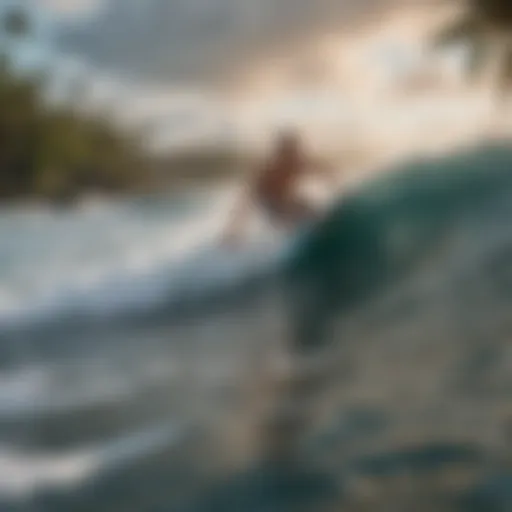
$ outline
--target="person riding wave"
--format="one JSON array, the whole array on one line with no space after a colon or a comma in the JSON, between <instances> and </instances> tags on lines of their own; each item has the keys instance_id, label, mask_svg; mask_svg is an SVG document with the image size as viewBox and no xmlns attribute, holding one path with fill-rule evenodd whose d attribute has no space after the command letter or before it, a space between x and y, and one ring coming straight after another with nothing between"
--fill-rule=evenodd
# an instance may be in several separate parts
<instances>
[{"instance_id":1,"label":"person riding wave","mask_svg":"<svg viewBox=\"0 0 512 512\"><path fill-rule=\"evenodd\" d=\"M237 241L247 222L247 217L253 206L257 205L265 212L272 222L282 228L288 229L316 219L319 215L318 209L311 201L306 199L298 193L297 186L300 180L308 174L328 174L330 178L334 176L332 172L325 173L326 168L318 163L314 163L305 153L302 142L298 134L292 131L284 131L278 137L277 142L272 153L268 159L249 180L233 212L224 236L224 242L231 243Z\"/></svg>"}]
</instances>

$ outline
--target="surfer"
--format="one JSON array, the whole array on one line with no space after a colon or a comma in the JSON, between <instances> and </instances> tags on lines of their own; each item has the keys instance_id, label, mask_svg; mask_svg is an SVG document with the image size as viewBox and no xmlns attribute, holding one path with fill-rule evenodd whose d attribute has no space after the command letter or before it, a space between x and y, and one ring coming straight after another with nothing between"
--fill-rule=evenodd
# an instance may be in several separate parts
<instances>
[{"instance_id":1,"label":"surfer","mask_svg":"<svg viewBox=\"0 0 512 512\"><path fill-rule=\"evenodd\" d=\"M270 157L258 170L255 176L249 180L234 210L224 237L225 241L229 243L237 241L247 221L247 217L254 204L258 206L266 213L270 220L279 226L288 229L317 218L319 214L318 208L297 192L297 186L300 179L311 172L317 173L326 169L319 164L315 164L306 156L299 136L294 131L287 131L280 134L274 149Z\"/></svg>"}]
</instances>

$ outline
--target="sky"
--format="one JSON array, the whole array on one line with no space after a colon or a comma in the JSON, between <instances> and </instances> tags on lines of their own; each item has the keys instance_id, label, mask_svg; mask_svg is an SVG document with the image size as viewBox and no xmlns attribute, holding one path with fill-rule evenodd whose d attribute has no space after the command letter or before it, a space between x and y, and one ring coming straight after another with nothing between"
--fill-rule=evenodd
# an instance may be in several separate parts
<instances>
[{"instance_id":1,"label":"sky","mask_svg":"<svg viewBox=\"0 0 512 512\"><path fill-rule=\"evenodd\" d=\"M321 67L331 67L332 59L319 56L318 41L331 34L356 32L359 26L378 19L381 13L396 8L408 0L257 0L128 0L2 0L32 4L45 28L45 41L50 44L54 55L71 55L83 65L100 73L116 76L126 83L151 85L155 87L193 90L231 87L240 83L246 91L258 86L258 71L268 75L269 68L273 66L293 75L296 82L323 73ZM397 68L410 66L411 57L391 42L383 45L380 58L388 61L389 66Z\"/></svg>"},{"instance_id":2,"label":"sky","mask_svg":"<svg viewBox=\"0 0 512 512\"><path fill-rule=\"evenodd\" d=\"M54 12L75 13L75 18L89 16L80 26L62 27L57 38L61 46L79 53L94 63L117 69L134 76L142 76L162 82L223 80L262 56L278 52L282 48L300 44L316 33L352 24L361 18L374 14L382 6L397 3L391 0L156 0L47 0L54 8Z\"/></svg>"},{"instance_id":3,"label":"sky","mask_svg":"<svg viewBox=\"0 0 512 512\"><path fill-rule=\"evenodd\" d=\"M432 3L417 0L226 0L2 0L28 3L36 14L40 28L37 44L29 44L27 53L52 63L58 76L82 76L104 105L119 112L126 121L146 120L155 127L154 144L161 149L187 143L224 143L231 138L261 141L273 133L270 129L293 124L327 143L330 136L334 146L339 145L340 133L346 141L356 138L387 140L392 134L399 141L415 127L424 122L433 130L432 119L454 132L446 120L482 111L482 103L460 87L455 79L463 57L460 51L433 55L424 49L430 28L439 24ZM410 99L407 90L417 80L432 80L428 90L419 98Z\"/></svg>"}]
</instances>

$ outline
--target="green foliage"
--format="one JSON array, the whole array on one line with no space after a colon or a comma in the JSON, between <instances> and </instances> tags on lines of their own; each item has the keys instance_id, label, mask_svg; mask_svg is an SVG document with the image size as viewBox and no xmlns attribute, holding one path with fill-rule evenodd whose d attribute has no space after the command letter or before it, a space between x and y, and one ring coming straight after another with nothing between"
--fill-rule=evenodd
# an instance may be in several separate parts
<instances>
[{"instance_id":1,"label":"green foliage","mask_svg":"<svg viewBox=\"0 0 512 512\"><path fill-rule=\"evenodd\" d=\"M510 89L512 85L512 51L508 51L503 60L500 70L499 85L504 89Z\"/></svg>"},{"instance_id":2,"label":"green foliage","mask_svg":"<svg viewBox=\"0 0 512 512\"><path fill-rule=\"evenodd\" d=\"M469 10L477 15L482 22L496 29L510 30L512 23L512 3L508 0L467 0Z\"/></svg>"},{"instance_id":3,"label":"green foliage","mask_svg":"<svg viewBox=\"0 0 512 512\"><path fill-rule=\"evenodd\" d=\"M455 22L443 28L434 36L433 41L434 45L440 47L453 44L457 44L465 40L472 39L475 35L480 33L480 24L473 14L468 14Z\"/></svg>"},{"instance_id":4,"label":"green foliage","mask_svg":"<svg viewBox=\"0 0 512 512\"><path fill-rule=\"evenodd\" d=\"M144 159L142 151L127 135L119 133L109 122L98 118L90 119L64 108L49 110L42 100L38 85L25 78L17 78L7 70L0 75L0 196L7 197L30 194L41 195L52 198L68 197L79 193L85 189L115 190L135 186L140 173L136 173L137 164Z\"/></svg>"},{"instance_id":5,"label":"green foliage","mask_svg":"<svg viewBox=\"0 0 512 512\"><path fill-rule=\"evenodd\" d=\"M69 199L86 190L116 191L137 186L145 175L141 168L148 162L140 145L128 134L124 133L106 119L78 114L72 107L49 108L43 97L44 79L39 76L22 76L13 69L8 55L3 55L0 65L0 198L7 198L30 195L55 199ZM8 14L4 21L4 31L9 37L27 34L28 22L21 11L16 10ZM82 98L74 98L78 104Z\"/></svg>"},{"instance_id":6,"label":"green foliage","mask_svg":"<svg viewBox=\"0 0 512 512\"><path fill-rule=\"evenodd\" d=\"M0 199L30 196L67 201L84 192L116 192L152 189L190 179L197 180L224 175L238 166L237 156L222 150L194 149L177 154L150 157L143 147L143 141L149 135L141 129L123 130L105 116L80 113L70 105L83 103L87 90L87 82L80 78L70 84L65 98L68 106L49 107L42 96L47 82L43 74L21 75L13 69L10 52L15 50L14 46L6 44L7 51L0 55ZM13 10L3 20L3 42L30 35L30 23L22 10Z\"/></svg>"},{"instance_id":7,"label":"green foliage","mask_svg":"<svg viewBox=\"0 0 512 512\"><path fill-rule=\"evenodd\" d=\"M441 29L433 38L434 47L446 46L456 44L464 44L469 50L468 69L468 74L471 78L480 75L484 70L486 65L494 58L500 59L496 78L498 92L502 94L509 89L512 84L512 51L510 44L512 33L512 2L508 0L465 0L465 13L453 23Z\"/></svg>"},{"instance_id":8,"label":"green foliage","mask_svg":"<svg viewBox=\"0 0 512 512\"><path fill-rule=\"evenodd\" d=\"M7 12L3 20L3 29L6 34L11 37L23 37L27 35L30 31L30 21L28 16L25 10L21 8L13 8Z\"/></svg>"}]
</instances>

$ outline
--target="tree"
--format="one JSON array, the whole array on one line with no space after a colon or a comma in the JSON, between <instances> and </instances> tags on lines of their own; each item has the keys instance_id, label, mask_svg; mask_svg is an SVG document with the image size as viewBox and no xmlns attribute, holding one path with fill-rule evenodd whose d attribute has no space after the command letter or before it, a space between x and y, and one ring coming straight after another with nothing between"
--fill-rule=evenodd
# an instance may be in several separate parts
<instances>
[{"instance_id":1,"label":"tree","mask_svg":"<svg viewBox=\"0 0 512 512\"><path fill-rule=\"evenodd\" d=\"M30 23L29 18L25 10L21 8L13 8L7 12L3 19L3 30L6 34L8 36L12 38L21 38L26 36L30 31Z\"/></svg>"},{"instance_id":2,"label":"tree","mask_svg":"<svg viewBox=\"0 0 512 512\"><path fill-rule=\"evenodd\" d=\"M434 39L437 46L444 46L456 44L465 44L469 52L468 71L470 77L481 76L492 64L493 68L493 75L499 98L503 96L512 85L512 2L508 0L463 0L464 8L463 12L457 20L440 31Z\"/></svg>"},{"instance_id":3,"label":"tree","mask_svg":"<svg viewBox=\"0 0 512 512\"><path fill-rule=\"evenodd\" d=\"M82 79L71 91L72 97L59 106L50 107L45 98L45 82L43 74L17 72L14 64L15 42L30 33L29 19L22 9L13 9L0 18L0 36L4 51L0 57L0 198L20 197L28 195L58 199L70 199L84 191L95 190L114 191L132 189L138 186L145 175L143 167L149 163L139 142L124 129L116 125L109 116L77 108L84 98L87 85Z\"/></svg>"}]
</instances>

